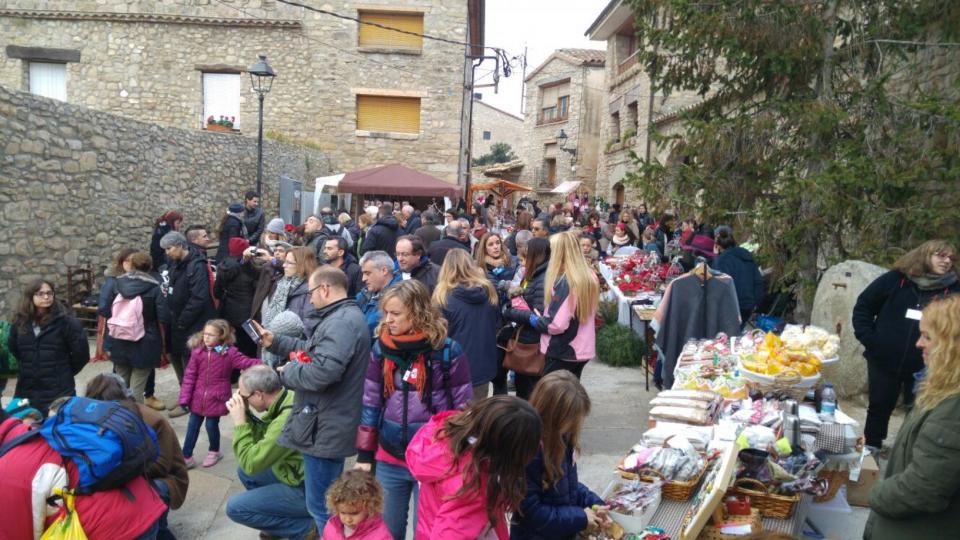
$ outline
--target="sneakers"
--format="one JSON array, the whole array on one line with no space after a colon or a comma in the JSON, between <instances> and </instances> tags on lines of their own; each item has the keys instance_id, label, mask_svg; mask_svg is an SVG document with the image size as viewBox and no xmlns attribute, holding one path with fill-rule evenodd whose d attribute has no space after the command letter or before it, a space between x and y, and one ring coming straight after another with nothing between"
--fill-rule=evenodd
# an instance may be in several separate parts
<instances>
[{"instance_id":1,"label":"sneakers","mask_svg":"<svg viewBox=\"0 0 960 540\"><path fill-rule=\"evenodd\" d=\"M178 406L171 410L168 414L169 418L176 418L187 414L188 412L186 409L178 405Z\"/></svg>"},{"instance_id":2,"label":"sneakers","mask_svg":"<svg viewBox=\"0 0 960 540\"><path fill-rule=\"evenodd\" d=\"M203 467L208 468L213 466L221 460L223 456L221 452L217 451L209 451L202 463Z\"/></svg>"},{"instance_id":3,"label":"sneakers","mask_svg":"<svg viewBox=\"0 0 960 540\"><path fill-rule=\"evenodd\" d=\"M166 405L160 400L154 396L151 396L144 399L144 404L150 408L155 410L160 411L166 410Z\"/></svg>"},{"instance_id":4,"label":"sneakers","mask_svg":"<svg viewBox=\"0 0 960 540\"><path fill-rule=\"evenodd\" d=\"M188 470L196 467L196 462L192 456L190 457L185 457L185 463Z\"/></svg>"}]
</instances>

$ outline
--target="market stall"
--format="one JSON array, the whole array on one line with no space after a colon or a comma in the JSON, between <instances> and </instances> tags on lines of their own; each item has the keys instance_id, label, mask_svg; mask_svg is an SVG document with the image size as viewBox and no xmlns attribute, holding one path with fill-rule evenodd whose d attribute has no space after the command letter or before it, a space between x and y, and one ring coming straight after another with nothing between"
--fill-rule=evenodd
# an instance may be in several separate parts
<instances>
[{"instance_id":1,"label":"market stall","mask_svg":"<svg viewBox=\"0 0 960 540\"><path fill-rule=\"evenodd\" d=\"M595 540L618 539L631 532L633 538L728 539L765 530L799 536L815 503L843 497L846 475L836 474L838 462L855 469L864 455L857 423L838 408L831 386L823 381L820 368L836 361L839 337L812 326L787 326L781 335L756 331L733 337L720 334L711 339L693 340L683 346L674 371L674 386L652 398L647 428L616 466L617 478L603 494L618 525L592 535Z\"/></svg>"},{"instance_id":2,"label":"market stall","mask_svg":"<svg viewBox=\"0 0 960 540\"><path fill-rule=\"evenodd\" d=\"M474 200L474 195L479 192L488 192L497 196L497 200L502 202L507 201L512 208L511 195L517 191L528 192L532 191L532 188L503 179L498 178L487 182L474 183L470 184L469 190L466 198L469 202Z\"/></svg>"},{"instance_id":3,"label":"market stall","mask_svg":"<svg viewBox=\"0 0 960 540\"><path fill-rule=\"evenodd\" d=\"M401 197L414 203L418 207L423 208L431 204L442 206L444 196L454 201L462 194L461 186L444 181L422 172L397 164L392 164L346 173L337 185L337 192L365 195L367 199ZM359 211L359 205L363 197L356 197L354 201L354 211Z\"/></svg>"}]
</instances>

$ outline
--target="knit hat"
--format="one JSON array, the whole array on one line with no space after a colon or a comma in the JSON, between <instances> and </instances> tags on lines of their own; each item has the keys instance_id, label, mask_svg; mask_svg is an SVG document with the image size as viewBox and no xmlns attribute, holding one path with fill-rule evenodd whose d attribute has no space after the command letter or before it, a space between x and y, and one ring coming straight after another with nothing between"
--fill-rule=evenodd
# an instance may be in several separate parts
<instances>
[{"instance_id":1,"label":"knit hat","mask_svg":"<svg viewBox=\"0 0 960 540\"><path fill-rule=\"evenodd\" d=\"M291 311L287 310L276 315L266 327L270 331L277 335L282 335L300 338L304 331L304 326L301 320L297 314Z\"/></svg>"},{"instance_id":2,"label":"knit hat","mask_svg":"<svg viewBox=\"0 0 960 540\"><path fill-rule=\"evenodd\" d=\"M31 416L35 421L42 422L44 418L40 411L30 406L29 399L24 398L14 397L8 405L6 406L5 411L9 416L20 419L24 419Z\"/></svg>"},{"instance_id":3,"label":"knit hat","mask_svg":"<svg viewBox=\"0 0 960 540\"><path fill-rule=\"evenodd\" d=\"M244 205L240 203L234 203L230 205L229 204L228 211L229 213L238 214L242 213L244 210Z\"/></svg>"},{"instance_id":4,"label":"knit hat","mask_svg":"<svg viewBox=\"0 0 960 540\"><path fill-rule=\"evenodd\" d=\"M285 225L284 220L278 217L270 220L266 227L266 231L272 233L276 234L285 235Z\"/></svg>"},{"instance_id":5,"label":"knit hat","mask_svg":"<svg viewBox=\"0 0 960 540\"><path fill-rule=\"evenodd\" d=\"M228 249L229 255L234 257L242 255L243 253L250 245L249 241L244 238L240 237L234 237L229 239L228 244Z\"/></svg>"}]
</instances>

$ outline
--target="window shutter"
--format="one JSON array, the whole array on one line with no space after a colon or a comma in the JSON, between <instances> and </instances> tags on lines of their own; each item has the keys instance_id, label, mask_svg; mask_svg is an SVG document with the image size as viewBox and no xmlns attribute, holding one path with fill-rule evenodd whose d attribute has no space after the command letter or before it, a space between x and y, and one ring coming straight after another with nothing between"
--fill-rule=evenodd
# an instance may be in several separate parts
<instances>
[{"instance_id":1,"label":"window shutter","mask_svg":"<svg viewBox=\"0 0 960 540\"><path fill-rule=\"evenodd\" d=\"M240 88L241 74L203 73L203 125L206 125L207 118L211 116L217 121L220 116L231 117L235 118L233 126L236 130L240 128Z\"/></svg>"},{"instance_id":2,"label":"window shutter","mask_svg":"<svg viewBox=\"0 0 960 540\"><path fill-rule=\"evenodd\" d=\"M66 86L66 64L56 63L34 62L29 62L29 90L33 94L63 101L67 101Z\"/></svg>"},{"instance_id":3,"label":"window shutter","mask_svg":"<svg viewBox=\"0 0 960 540\"><path fill-rule=\"evenodd\" d=\"M419 134L420 128L420 98L367 95L357 95L357 129L366 131L408 133Z\"/></svg>"},{"instance_id":4,"label":"window shutter","mask_svg":"<svg viewBox=\"0 0 960 540\"><path fill-rule=\"evenodd\" d=\"M358 44L362 47L414 50L422 50L423 40L421 36L406 34L364 23L373 23L419 34L423 34L423 13L417 13L413 14L360 11L359 37Z\"/></svg>"},{"instance_id":5,"label":"window shutter","mask_svg":"<svg viewBox=\"0 0 960 540\"><path fill-rule=\"evenodd\" d=\"M558 92L559 86L550 86L552 87L542 88L541 91L541 107L543 108L556 107L559 94Z\"/></svg>"}]
</instances>

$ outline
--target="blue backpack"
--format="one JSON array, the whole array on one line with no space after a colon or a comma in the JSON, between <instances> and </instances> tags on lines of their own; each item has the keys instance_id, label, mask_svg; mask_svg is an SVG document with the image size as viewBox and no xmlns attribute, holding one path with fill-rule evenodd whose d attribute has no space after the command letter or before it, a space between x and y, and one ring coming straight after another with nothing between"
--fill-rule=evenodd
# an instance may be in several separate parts
<instances>
[{"instance_id":1,"label":"blue backpack","mask_svg":"<svg viewBox=\"0 0 960 540\"><path fill-rule=\"evenodd\" d=\"M15 446L37 435L42 435L49 445L64 458L70 458L77 467L79 479L75 490L81 494L121 487L137 476L145 474L147 467L154 463L159 455L159 445L154 430L143 422L137 414L117 402L96 400L82 397L73 397L62 406L54 417L49 418L40 429L27 432L0 446L0 456Z\"/></svg>"}]
</instances>

